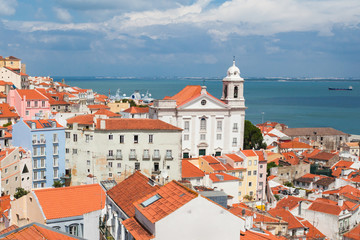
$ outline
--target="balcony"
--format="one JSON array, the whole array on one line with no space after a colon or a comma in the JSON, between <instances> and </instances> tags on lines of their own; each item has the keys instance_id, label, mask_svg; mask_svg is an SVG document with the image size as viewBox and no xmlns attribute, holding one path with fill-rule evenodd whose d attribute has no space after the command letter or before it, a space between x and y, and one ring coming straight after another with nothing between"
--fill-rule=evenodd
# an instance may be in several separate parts
<instances>
[{"instance_id":1,"label":"balcony","mask_svg":"<svg viewBox=\"0 0 360 240\"><path fill-rule=\"evenodd\" d=\"M122 154L116 154L115 158L118 160L122 160Z\"/></svg>"},{"instance_id":2,"label":"balcony","mask_svg":"<svg viewBox=\"0 0 360 240\"><path fill-rule=\"evenodd\" d=\"M154 168L152 171L153 176L154 175L158 175L162 172L158 169L156 171Z\"/></svg>"},{"instance_id":3,"label":"balcony","mask_svg":"<svg viewBox=\"0 0 360 240\"><path fill-rule=\"evenodd\" d=\"M115 159L114 155L107 155L106 158L109 159L113 159L111 160Z\"/></svg>"},{"instance_id":4,"label":"balcony","mask_svg":"<svg viewBox=\"0 0 360 240\"><path fill-rule=\"evenodd\" d=\"M53 139L53 144L58 144L59 143L59 139L57 138L55 139Z\"/></svg>"},{"instance_id":5,"label":"balcony","mask_svg":"<svg viewBox=\"0 0 360 240\"><path fill-rule=\"evenodd\" d=\"M35 145L37 145L46 144L46 140L45 139L42 139L38 140L32 140L32 144Z\"/></svg>"},{"instance_id":6,"label":"balcony","mask_svg":"<svg viewBox=\"0 0 360 240\"><path fill-rule=\"evenodd\" d=\"M165 160L173 160L173 157L171 156L165 156Z\"/></svg>"},{"instance_id":7,"label":"balcony","mask_svg":"<svg viewBox=\"0 0 360 240\"><path fill-rule=\"evenodd\" d=\"M153 155L152 160L155 161L160 161L161 160L161 156L159 155Z\"/></svg>"},{"instance_id":8,"label":"balcony","mask_svg":"<svg viewBox=\"0 0 360 240\"><path fill-rule=\"evenodd\" d=\"M143 155L142 159L145 160L150 160L150 155Z\"/></svg>"},{"instance_id":9,"label":"balcony","mask_svg":"<svg viewBox=\"0 0 360 240\"><path fill-rule=\"evenodd\" d=\"M129 160L135 160L136 162L137 158L137 155L135 154L130 154L129 156Z\"/></svg>"}]
</instances>

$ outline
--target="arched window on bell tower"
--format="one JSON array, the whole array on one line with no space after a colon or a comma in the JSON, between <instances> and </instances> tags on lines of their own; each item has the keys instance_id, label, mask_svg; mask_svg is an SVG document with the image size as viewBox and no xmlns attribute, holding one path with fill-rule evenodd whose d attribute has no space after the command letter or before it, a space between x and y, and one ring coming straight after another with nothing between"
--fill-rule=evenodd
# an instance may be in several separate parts
<instances>
[{"instance_id":1,"label":"arched window on bell tower","mask_svg":"<svg viewBox=\"0 0 360 240\"><path fill-rule=\"evenodd\" d=\"M238 98L238 86L235 86L234 89L234 98Z\"/></svg>"},{"instance_id":2,"label":"arched window on bell tower","mask_svg":"<svg viewBox=\"0 0 360 240\"><path fill-rule=\"evenodd\" d=\"M227 98L227 87L229 86L225 85L224 88L224 98Z\"/></svg>"}]
</instances>

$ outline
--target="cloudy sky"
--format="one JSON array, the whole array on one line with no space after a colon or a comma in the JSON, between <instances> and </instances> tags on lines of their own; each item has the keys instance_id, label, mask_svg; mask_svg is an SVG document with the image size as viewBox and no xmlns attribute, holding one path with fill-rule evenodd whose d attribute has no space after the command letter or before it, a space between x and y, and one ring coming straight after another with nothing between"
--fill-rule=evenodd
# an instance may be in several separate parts
<instances>
[{"instance_id":1,"label":"cloudy sky","mask_svg":"<svg viewBox=\"0 0 360 240\"><path fill-rule=\"evenodd\" d=\"M230 65L234 55L243 77L281 76L292 77L360 77L360 0L354 0L211 0L67 0L0 0L0 55L5 56L13 55L22 59L27 65L27 71L30 75L93 76L223 76Z\"/></svg>"}]
</instances>

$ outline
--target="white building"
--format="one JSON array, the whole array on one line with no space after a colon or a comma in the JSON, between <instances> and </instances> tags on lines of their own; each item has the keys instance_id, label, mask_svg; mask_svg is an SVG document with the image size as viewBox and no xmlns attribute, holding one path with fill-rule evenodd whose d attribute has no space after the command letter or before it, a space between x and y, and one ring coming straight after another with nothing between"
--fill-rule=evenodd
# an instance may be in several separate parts
<instances>
[{"instance_id":1,"label":"white building","mask_svg":"<svg viewBox=\"0 0 360 240\"><path fill-rule=\"evenodd\" d=\"M16 88L20 89L24 89L29 87L28 76L27 74L23 73L18 70L15 70L9 67L1 67L0 70L0 80L3 80L8 82L12 82Z\"/></svg>"},{"instance_id":2,"label":"white building","mask_svg":"<svg viewBox=\"0 0 360 240\"><path fill-rule=\"evenodd\" d=\"M219 156L222 154L235 152L243 148L244 123L245 117L245 101L243 95L243 87L244 79L240 77L240 70L235 65L235 60L227 72L227 76L223 80L223 89L221 101L207 92L206 86L187 86L177 94L171 97L167 97L162 100L155 100L153 105L149 110L149 117L155 119L159 119L184 129L183 134L182 150L183 158L196 157L200 155L215 155Z\"/></svg>"},{"instance_id":3,"label":"white building","mask_svg":"<svg viewBox=\"0 0 360 240\"><path fill-rule=\"evenodd\" d=\"M136 170L141 170L149 176L153 176L164 180L181 179L181 129L161 121L152 119L121 119L117 118L109 119L99 118L100 116L92 114L87 115L81 115L68 119L68 128L66 131L66 167L68 175L71 169L71 180L73 184L81 184L86 182L89 175L95 176L98 181L112 179L117 180L121 180L133 173Z\"/></svg>"},{"instance_id":4,"label":"white building","mask_svg":"<svg viewBox=\"0 0 360 240\"><path fill-rule=\"evenodd\" d=\"M108 191L109 195L107 199L108 213L106 218L112 236L116 239L130 240L135 239L174 239L240 239L240 231L245 231L245 221L231 213L226 209L195 192L187 188L175 181L173 181L161 187L155 186L151 187L147 179L139 180L140 176L133 176ZM138 191L134 186L134 181L137 181ZM134 193L130 196L130 190ZM147 192L145 195L141 192Z\"/></svg>"}]
</instances>

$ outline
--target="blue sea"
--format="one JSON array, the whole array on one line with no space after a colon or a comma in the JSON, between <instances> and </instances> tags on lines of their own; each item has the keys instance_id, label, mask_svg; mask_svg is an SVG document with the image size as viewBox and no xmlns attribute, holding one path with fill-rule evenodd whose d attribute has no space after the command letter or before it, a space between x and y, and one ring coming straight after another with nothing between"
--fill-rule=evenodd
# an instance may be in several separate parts
<instances>
[{"instance_id":1,"label":"blue sea","mask_svg":"<svg viewBox=\"0 0 360 240\"><path fill-rule=\"evenodd\" d=\"M284 123L291 127L331 127L350 134L360 134L360 80L354 79L308 79L276 78L250 78L245 80L244 88L245 102L247 107L246 114L246 119L256 124L265 121L274 121ZM167 78L163 77L145 78L121 77L71 77L57 76L52 78L56 81L60 81L64 79L66 84L83 88L90 88L98 93L108 95L108 94L115 95L118 88L122 94L131 95L135 90L139 90L144 95L147 91L151 93L153 98L161 99L165 96L171 96L177 93L187 85L206 85L209 92L216 97L220 98L222 89L222 78L193 78L177 77ZM343 88L347 88L350 86L354 87L352 91L329 91L328 87Z\"/></svg>"}]
</instances>

